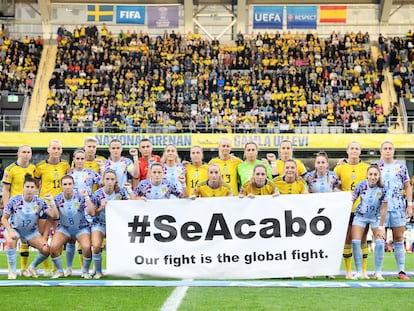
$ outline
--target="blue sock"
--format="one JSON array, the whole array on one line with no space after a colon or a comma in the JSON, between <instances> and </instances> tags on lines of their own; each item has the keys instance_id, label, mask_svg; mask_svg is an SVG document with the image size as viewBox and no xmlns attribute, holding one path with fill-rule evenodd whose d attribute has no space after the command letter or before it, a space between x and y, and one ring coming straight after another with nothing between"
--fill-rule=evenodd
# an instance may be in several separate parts
<instances>
[{"instance_id":1,"label":"blue sock","mask_svg":"<svg viewBox=\"0 0 414 311\"><path fill-rule=\"evenodd\" d=\"M36 257L32 262L30 265L31 267L35 268L46 259L49 257L47 256L45 256L39 252Z\"/></svg>"},{"instance_id":2,"label":"blue sock","mask_svg":"<svg viewBox=\"0 0 414 311\"><path fill-rule=\"evenodd\" d=\"M10 267L10 272L16 273L16 252L17 252L16 248L12 249L7 249L6 252L8 263Z\"/></svg>"},{"instance_id":3,"label":"blue sock","mask_svg":"<svg viewBox=\"0 0 414 311\"><path fill-rule=\"evenodd\" d=\"M381 272L384 258L385 244L384 240L380 239L376 240L375 241L375 249L374 253L375 267L375 272Z\"/></svg>"},{"instance_id":4,"label":"blue sock","mask_svg":"<svg viewBox=\"0 0 414 311\"><path fill-rule=\"evenodd\" d=\"M91 265L92 258L87 258L83 256L83 261L84 263L82 268L82 272L87 272L88 274L90 267L90 263Z\"/></svg>"},{"instance_id":5,"label":"blue sock","mask_svg":"<svg viewBox=\"0 0 414 311\"><path fill-rule=\"evenodd\" d=\"M62 257L63 256L59 256L55 258L52 258L52 260L56 267L56 271L61 272L63 272Z\"/></svg>"},{"instance_id":6,"label":"blue sock","mask_svg":"<svg viewBox=\"0 0 414 311\"><path fill-rule=\"evenodd\" d=\"M66 267L71 269L73 265L73 262L75 253L76 245L74 244L67 243L66 246Z\"/></svg>"},{"instance_id":7,"label":"blue sock","mask_svg":"<svg viewBox=\"0 0 414 311\"><path fill-rule=\"evenodd\" d=\"M362 255L361 244L361 240L352 240L352 251L355 265L356 269L357 272L360 273L362 272Z\"/></svg>"},{"instance_id":8,"label":"blue sock","mask_svg":"<svg viewBox=\"0 0 414 311\"><path fill-rule=\"evenodd\" d=\"M97 254L93 253L92 257L94 264L96 273L97 272L102 273L102 253Z\"/></svg>"},{"instance_id":9,"label":"blue sock","mask_svg":"<svg viewBox=\"0 0 414 311\"><path fill-rule=\"evenodd\" d=\"M406 270L405 269L405 253L404 248L402 240L401 242L394 242L394 256L396 260L397 264L398 272Z\"/></svg>"}]
</instances>

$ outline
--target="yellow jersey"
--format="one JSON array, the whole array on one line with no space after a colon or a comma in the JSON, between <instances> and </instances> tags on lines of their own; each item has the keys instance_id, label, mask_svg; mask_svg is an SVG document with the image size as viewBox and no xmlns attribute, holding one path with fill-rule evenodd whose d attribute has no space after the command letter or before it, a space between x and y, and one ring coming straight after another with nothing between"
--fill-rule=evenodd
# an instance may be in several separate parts
<instances>
[{"instance_id":1,"label":"yellow jersey","mask_svg":"<svg viewBox=\"0 0 414 311\"><path fill-rule=\"evenodd\" d=\"M207 181L203 181L203 182L197 184L194 191L194 195L197 197L218 197L229 196L233 196L233 193L231 188L230 185L223 183L219 188L215 189L213 189L209 186Z\"/></svg>"},{"instance_id":2,"label":"yellow jersey","mask_svg":"<svg viewBox=\"0 0 414 311\"><path fill-rule=\"evenodd\" d=\"M93 161L85 161L84 169L85 168L86 168L94 171L100 174L100 167L97 162L94 161L96 160L91 160ZM103 157L98 155L94 158L100 160L102 161L103 164L106 160L105 157Z\"/></svg>"},{"instance_id":3,"label":"yellow jersey","mask_svg":"<svg viewBox=\"0 0 414 311\"><path fill-rule=\"evenodd\" d=\"M41 183L40 184L40 188L39 197L43 199L45 194L49 193L55 196L61 192L61 187L60 182L61 178L65 175L70 168L69 164L66 160L62 160L56 164L51 164L46 161L48 160L43 160L36 165L35 175L33 176L37 179L40 179Z\"/></svg>"},{"instance_id":4,"label":"yellow jersey","mask_svg":"<svg viewBox=\"0 0 414 311\"><path fill-rule=\"evenodd\" d=\"M267 178L266 183L263 187L259 188L258 188L250 182L252 181L248 181L242 186L241 193L244 195L252 194L257 195L271 195L278 191L275 185L272 180L268 179Z\"/></svg>"},{"instance_id":5,"label":"yellow jersey","mask_svg":"<svg viewBox=\"0 0 414 311\"><path fill-rule=\"evenodd\" d=\"M189 196L193 194L197 184L208 179L208 168L207 164L204 164L198 167L197 167L192 164L188 164L185 166L186 170L186 183Z\"/></svg>"},{"instance_id":6,"label":"yellow jersey","mask_svg":"<svg viewBox=\"0 0 414 311\"><path fill-rule=\"evenodd\" d=\"M217 164L220 168L224 183L226 183L230 185L232 189L232 192L236 194L238 193L238 176L237 169L238 165L242 163L243 162L240 158L234 157L231 158L227 160L221 160L221 159L217 157L210 160L209 164Z\"/></svg>"},{"instance_id":7,"label":"yellow jersey","mask_svg":"<svg viewBox=\"0 0 414 311\"><path fill-rule=\"evenodd\" d=\"M298 160L299 159L294 159L295 162L297 167L298 174L302 176L303 175L307 172L307 171L302 161ZM280 176L284 174L284 165L285 161L278 159L277 158L276 163L277 168Z\"/></svg>"},{"instance_id":8,"label":"yellow jersey","mask_svg":"<svg viewBox=\"0 0 414 311\"><path fill-rule=\"evenodd\" d=\"M23 193L23 188L25 175L28 173L33 176L35 171L36 166L34 164L30 164L26 167L21 167L16 161L5 168L5 169L2 181L5 185L6 184L10 185L10 198L16 195Z\"/></svg>"},{"instance_id":9,"label":"yellow jersey","mask_svg":"<svg viewBox=\"0 0 414 311\"><path fill-rule=\"evenodd\" d=\"M346 162L335 167L334 170L338 177L341 182L341 191L353 191L356 185L360 182L366 179L367 170L370 164L360 161L358 164L352 165ZM357 205L359 204L360 198L358 198L354 203L351 211L354 212Z\"/></svg>"},{"instance_id":10,"label":"yellow jersey","mask_svg":"<svg viewBox=\"0 0 414 311\"><path fill-rule=\"evenodd\" d=\"M279 192L281 194L304 194L306 191L306 182L301 178L297 180L296 180L292 183L287 183L284 176L279 176L273 179L273 181Z\"/></svg>"},{"instance_id":11,"label":"yellow jersey","mask_svg":"<svg viewBox=\"0 0 414 311\"><path fill-rule=\"evenodd\" d=\"M366 179L367 170L370 164L360 161L358 164L352 165L347 162L336 166L334 170L341 182L341 191L353 191L356 185L360 182Z\"/></svg>"}]
</instances>

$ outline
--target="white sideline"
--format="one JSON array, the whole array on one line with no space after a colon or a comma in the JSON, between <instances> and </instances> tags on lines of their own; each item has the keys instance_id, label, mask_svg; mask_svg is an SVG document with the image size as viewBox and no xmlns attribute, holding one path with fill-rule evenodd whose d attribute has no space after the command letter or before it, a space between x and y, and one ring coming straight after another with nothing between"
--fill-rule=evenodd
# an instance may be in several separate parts
<instances>
[{"instance_id":1,"label":"white sideline","mask_svg":"<svg viewBox=\"0 0 414 311\"><path fill-rule=\"evenodd\" d=\"M182 300L185 296L188 289L188 286L183 286L181 287L176 287L169 297L168 298L164 303L160 310L161 311L176 311L181 303Z\"/></svg>"}]
</instances>

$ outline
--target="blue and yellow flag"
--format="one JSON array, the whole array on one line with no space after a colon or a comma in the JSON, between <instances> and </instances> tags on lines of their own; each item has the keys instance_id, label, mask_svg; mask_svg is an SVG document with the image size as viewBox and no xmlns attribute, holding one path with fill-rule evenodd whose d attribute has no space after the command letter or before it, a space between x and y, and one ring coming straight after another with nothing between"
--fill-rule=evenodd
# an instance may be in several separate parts
<instances>
[{"instance_id":1,"label":"blue and yellow flag","mask_svg":"<svg viewBox=\"0 0 414 311\"><path fill-rule=\"evenodd\" d=\"M87 16L87 21L90 22L108 22L113 20L114 10L114 6L110 5L88 5L87 8L88 9Z\"/></svg>"}]
</instances>

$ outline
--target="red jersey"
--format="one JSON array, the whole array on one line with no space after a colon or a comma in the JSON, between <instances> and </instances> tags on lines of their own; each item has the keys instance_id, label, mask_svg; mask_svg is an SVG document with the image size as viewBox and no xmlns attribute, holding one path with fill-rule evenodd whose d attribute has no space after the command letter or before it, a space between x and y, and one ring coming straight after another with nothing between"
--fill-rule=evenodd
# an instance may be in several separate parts
<instances>
[{"instance_id":1,"label":"red jersey","mask_svg":"<svg viewBox=\"0 0 414 311\"><path fill-rule=\"evenodd\" d=\"M157 162L159 163L160 161L160 157L157 155L151 155L151 157L149 161L148 161L141 157L138 160L139 163L140 177L139 181L147 179L147 175L150 167L151 167L152 163Z\"/></svg>"}]
</instances>

